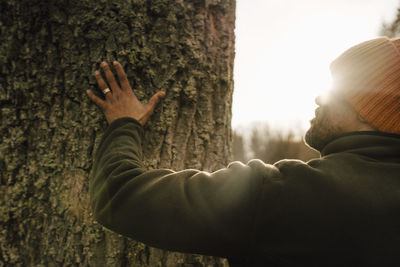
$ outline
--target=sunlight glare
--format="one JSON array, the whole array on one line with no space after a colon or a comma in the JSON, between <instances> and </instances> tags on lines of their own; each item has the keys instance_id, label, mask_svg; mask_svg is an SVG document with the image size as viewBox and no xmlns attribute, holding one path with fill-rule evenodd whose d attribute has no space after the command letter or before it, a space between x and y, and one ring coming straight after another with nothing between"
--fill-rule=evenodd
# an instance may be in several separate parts
<instances>
[{"instance_id":1,"label":"sunlight glare","mask_svg":"<svg viewBox=\"0 0 400 267\"><path fill-rule=\"evenodd\" d=\"M371 28L377 29L382 20L375 17L371 23L371 14L378 14L374 8L380 4L377 0L374 6L371 1L360 8L361 4L342 0L332 1L269 1L257 0L251 1L237 0L237 6L236 51L235 68L234 72L235 86L233 108L233 128L254 121L266 121L270 124L288 129L296 126L300 120L302 128L307 129L309 125L309 120L313 118L316 106L315 98L328 90L331 85L331 78L328 65L345 50L358 43L374 37L378 34L372 32ZM395 14L396 3L392 3L393 14ZM247 24L242 23L246 18Z\"/></svg>"}]
</instances>

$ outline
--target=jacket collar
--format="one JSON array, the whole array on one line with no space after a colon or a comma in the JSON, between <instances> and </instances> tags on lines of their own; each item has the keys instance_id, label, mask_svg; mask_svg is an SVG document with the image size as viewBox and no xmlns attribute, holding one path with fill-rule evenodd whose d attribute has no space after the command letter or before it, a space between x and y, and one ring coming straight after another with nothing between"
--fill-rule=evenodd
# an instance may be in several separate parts
<instances>
[{"instance_id":1,"label":"jacket collar","mask_svg":"<svg viewBox=\"0 0 400 267\"><path fill-rule=\"evenodd\" d=\"M383 158L396 158L396 161L400 161L400 135L382 132L374 131L363 131L361 132L352 132L344 134L338 137L334 140L329 143L323 148L321 152L321 156L325 156L330 154L342 152L354 153L367 156L369 157L382 159Z\"/></svg>"}]
</instances>

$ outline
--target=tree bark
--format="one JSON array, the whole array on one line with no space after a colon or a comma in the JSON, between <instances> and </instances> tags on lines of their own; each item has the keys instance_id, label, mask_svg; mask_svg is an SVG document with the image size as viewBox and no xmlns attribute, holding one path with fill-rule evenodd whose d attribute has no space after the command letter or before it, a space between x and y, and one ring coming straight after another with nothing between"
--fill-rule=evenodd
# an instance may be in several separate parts
<instances>
[{"instance_id":1,"label":"tree bark","mask_svg":"<svg viewBox=\"0 0 400 267\"><path fill-rule=\"evenodd\" d=\"M118 60L125 68L138 98L145 101L158 90L165 90L167 95L145 127L145 164L150 168L166 167L174 169L195 168L211 171L225 166L231 158L231 110L233 81L235 0L29 0L10 1L0 0L0 205L0 266L227 266L226 261L218 258L168 252L146 246L106 230L94 221L89 205L88 192L88 178L96 148L107 125L102 113L86 96L85 89L98 90L93 74L102 60Z\"/></svg>"}]
</instances>

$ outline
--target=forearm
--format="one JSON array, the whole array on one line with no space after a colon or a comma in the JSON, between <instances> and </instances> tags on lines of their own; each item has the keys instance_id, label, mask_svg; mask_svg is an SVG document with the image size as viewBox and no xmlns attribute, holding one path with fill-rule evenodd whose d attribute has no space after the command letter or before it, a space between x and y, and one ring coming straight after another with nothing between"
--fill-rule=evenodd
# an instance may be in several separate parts
<instances>
[{"instance_id":1,"label":"forearm","mask_svg":"<svg viewBox=\"0 0 400 267\"><path fill-rule=\"evenodd\" d=\"M97 220L109 229L156 247L173 250L222 256L226 256L236 250L244 249L249 246L256 198L261 181L261 176L256 174L258 169L263 167L258 164L251 166L235 163L214 173L209 173L191 169L178 172L166 169L145 171L141 162L141 127L137 122L131 119L122 119L111 124L100 143L92 173L90 190L94 212Z\"/></svg>"},{"instance_id":2,"label":"forearm","mask_svg":"<svg viewBox=\"0 0 400 267\"><path fill-rule=\"evenodd\" d=\"M141 160L142 156L141 140L143 133L141 125L135 120L131 118L121 118L111 123L103 135L95 156L94 163L90 179L90 193L92 208L97 219L105 220L104 214L107 204L110 200L124 184L133 178L139 175L145 171ZM129 175L120 175L129 172Z\"/></svg>"}]
</instances>

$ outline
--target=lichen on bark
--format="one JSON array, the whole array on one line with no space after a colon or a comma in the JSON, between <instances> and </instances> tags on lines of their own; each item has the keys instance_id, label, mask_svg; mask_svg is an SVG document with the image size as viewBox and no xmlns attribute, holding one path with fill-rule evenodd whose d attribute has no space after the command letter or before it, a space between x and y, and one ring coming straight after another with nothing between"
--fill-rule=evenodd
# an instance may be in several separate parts
<instances>
[{"instance_id":1,"label":"lichen on bark","mask_svg":"<svg viewBox=\"0 0 400 267\"><path fill-rule=\"evenodd\" d=\"M0 0L0 147L0 266L66 266L72 265L95 266L223 266L227 263L216 258L168 252L151 248L103 229L93 218L89 207L88 188L88 177L96 147L107 125L101 112L85 95L85 89L97 90L93 74L102 60L119 60L125 68L137 96L145 101L158 90L165 90L167 95L145 128L144 152L146 165L150 168L165 167L176 169L197 168L211 171L226 165L230 158L231 130L230 126L233 83L234 35L235 5L234 0L99 0L29 0L12 1Z\"/></svg>"}]
</instances>

